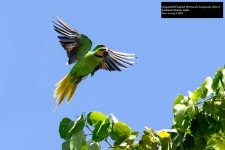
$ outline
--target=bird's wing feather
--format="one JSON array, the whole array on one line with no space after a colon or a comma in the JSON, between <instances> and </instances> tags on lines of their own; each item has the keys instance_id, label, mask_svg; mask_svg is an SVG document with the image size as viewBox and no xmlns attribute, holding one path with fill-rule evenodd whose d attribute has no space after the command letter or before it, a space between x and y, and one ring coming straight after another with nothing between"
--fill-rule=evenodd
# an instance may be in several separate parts
<instances>
[{"instance_id":1,"label":"bird's wing feather","mask_svg":"<svg viewBox=\"0 0 225 150\"><path fill-rule=\"evenodd\" d=\"M135 54L131 54L125 53L120 52L108 49L105 51L107 51L106 56L105 54L104 58L100 64L94 70L91 74L93 76L95 72L99 70L100 69L102 69L110 71L121 71L121 69L127 69L129 65L130 66L134 64L135 64L134 60L136 58Z\"/></svg>"},{"instance_id":2,"label":"bird's wing feather","mask_svg":"<svg viewBox=\"0 0 225 150\"><path fill-rule=\"evenodd\" d=\"M66 50L68 58L69 58L68 63L69 64L71 64L79 60L84 57L84 55L88 53L88 52L91 48L92 44L92 41L86 36L78 32L71 27L58 17L57 16L55 21L53 21L54 30L60 34L60 36L58 36L59 40L60 43L65 50Z\"/></svg>"}]
</instances>

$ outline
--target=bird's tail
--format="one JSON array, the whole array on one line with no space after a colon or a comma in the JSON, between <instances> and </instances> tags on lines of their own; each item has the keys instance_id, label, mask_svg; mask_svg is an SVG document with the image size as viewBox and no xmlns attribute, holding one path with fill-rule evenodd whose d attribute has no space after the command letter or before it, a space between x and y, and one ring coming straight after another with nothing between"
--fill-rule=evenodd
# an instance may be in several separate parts
<instances>
[{"instance_id":1,"label":"bird's tail","mask_svg":"<svg viewBox=\"0 0 225 150\"><path fill-rule=\"evenodd\" d=\"M55 90L54 91L54 98L56 98L57 107L58 105L59 107L59 105L67 96L67 101L68 103L71 99L76 89L79 82L73 79L71 75L69 74L66 75L66 76L59 81L56 85L57 86Z\"/></svg>"}]
</instances>

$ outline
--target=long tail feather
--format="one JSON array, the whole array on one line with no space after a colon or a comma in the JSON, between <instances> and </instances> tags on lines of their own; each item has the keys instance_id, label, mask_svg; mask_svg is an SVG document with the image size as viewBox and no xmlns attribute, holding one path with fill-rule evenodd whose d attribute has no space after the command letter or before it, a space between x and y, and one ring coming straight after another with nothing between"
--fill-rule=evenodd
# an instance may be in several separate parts
<instances>
[{"instance_id":1,"label":"long tail feather","mask_svg":"<svg viewBox=\"0 0 225 150\"><path fill-rule=\"evenodd\" d=\"M72 97L73 96L78 84L73 84L75 85L71 87L68 92L68 97L67 102L71 102L70 101Z\"/></svg>"},{"instance_id":2,"label":"long tail feather","mask_svg":"<svg viewBox=\"0 0 225 150\"><path fill-rule=\"evenodd\" d=\"M72 75L68 74L66 76L59 81L56 85L57 86L54 92L54 98L56 98L56 102L58 107L62 101L67 97L67 102L69 102L74 94L75 91L79 82L78 82L75 80L71 80L71 76Z\"/></svg>"}]
</instances>

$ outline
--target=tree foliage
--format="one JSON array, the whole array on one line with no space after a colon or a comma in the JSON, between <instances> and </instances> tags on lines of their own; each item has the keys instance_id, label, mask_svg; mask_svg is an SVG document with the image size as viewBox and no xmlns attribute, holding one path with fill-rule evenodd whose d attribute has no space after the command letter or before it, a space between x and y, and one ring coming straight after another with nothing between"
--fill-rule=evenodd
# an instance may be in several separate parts
<instances>
[{"instance_id":1,"label":"tree foliage","mask_svg":"<svg viewBox=\"0 0 225 150\"><path fill-rule=\"evenodd\" d=\"M134 130L125 123L119 120L112 114L108 115L108 116L100 112L90 112L86 117L83 113L74 121L68 118L64 118L61 122L59 128L60 137L65 140L62 145L62 150L98 150L102 149L100 143L103 141L107 143L109 149L118 150L200 150L204 149L209 150L221 150L225 149L225 68L219 68L213 78L207 77L199 88L192 92L188 91L188 96L179 95L175 98L173 108L174 115L172 128L167 130L156 131L145 126L143 133L142 132L139 137L139 132Z\"/></svg>"}]
</instances>

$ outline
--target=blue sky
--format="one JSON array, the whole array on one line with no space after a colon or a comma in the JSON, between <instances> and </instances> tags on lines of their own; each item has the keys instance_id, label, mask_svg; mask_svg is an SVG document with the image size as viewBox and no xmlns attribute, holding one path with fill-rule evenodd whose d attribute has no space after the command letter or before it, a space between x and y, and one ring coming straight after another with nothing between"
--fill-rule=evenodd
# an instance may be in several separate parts
<instances>
[{"instance_id":1,"label":"blue sky","mask_svg":"<svg viewBox=\"0 0 225 150\"><path fill-rule=\"evenodd\" d=\"M154 1L144 0L140 1L120 0L106 1L102 0L88 1L69 0L65 1L51 0L40 0L36 1L26 0L0 0L1 29L0 44L1 53L0 58L0 116L1 120L0 133L1 149L36 150L44 149L49 150L60 150L62 141L58 133L58 125L63 117L75 118L83 112L100 111L106 114L113 113L118 119L127 123L135 130L142 131L145 126L151 127L157 130L171 127L173 115L172 111L173 99L180 93L185 95L187 90L193 90L199 86L205 77L213 75L217 68L225 64L225 24L224 19L160 19L160 1ZM116 72L98 71L94 77L89 77L81 82L72 100L68 105L64 102L54 113L55 101L52 95L56 83L69 72L72 66L66 66L67 57L57 38L52 26L52 21L54 15L58 15L77 30L87 35L93 41L93 45L104 44L113 49L136 54L138 58L138 64L126 71Z\"/></svg>"}]
</instances>

